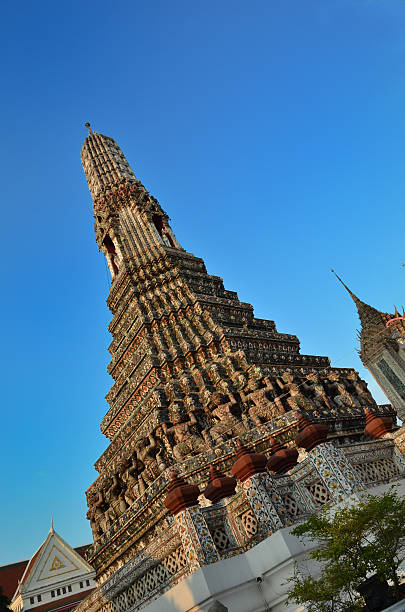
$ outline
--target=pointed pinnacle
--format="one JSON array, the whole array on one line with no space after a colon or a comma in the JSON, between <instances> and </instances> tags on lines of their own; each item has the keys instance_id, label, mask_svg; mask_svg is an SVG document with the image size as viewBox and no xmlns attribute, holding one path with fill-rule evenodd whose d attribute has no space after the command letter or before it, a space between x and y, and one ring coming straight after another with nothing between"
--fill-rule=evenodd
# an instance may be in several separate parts
<instances>
[{"instance_id":1,"label":"pointed pinnacle","mask_svg":"<svg viewBox=\"0 0 405 612\"><path fill-rule=\"evenodd\" d=\"M356 305L363 302L349 289L349 288L337 274L334 270L335 269L331 269L331 271L336 277L339 281L345 288L352 298Z\"/></svg>"},{"instance_id":2,"label":"pointed pinnacle","mask_svg":"<svg viewBox=\"0 0 405 612\"><path fill-rule=\"evenodd\" d=\"M51 522L50 526L49 533L53 533L54 532L53 521L53 515L51 515Z\"/></svg>"}]
</instances>

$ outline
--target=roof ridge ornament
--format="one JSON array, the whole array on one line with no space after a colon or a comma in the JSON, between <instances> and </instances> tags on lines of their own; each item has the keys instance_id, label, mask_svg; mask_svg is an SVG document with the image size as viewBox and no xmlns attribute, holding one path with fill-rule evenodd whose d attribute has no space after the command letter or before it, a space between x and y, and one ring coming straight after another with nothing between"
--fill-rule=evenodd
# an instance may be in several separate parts
<instances>
[{"instance_id":1,"label":"roof ridge ornament","mask_svg":"<svg viewBox=\"0 0 405 612\"><path fill-rule=\"evenodd\" d=\"M88 129L89 135L93 135L94 133L91 128L91 124L89 122L85 122L84 126Z\"/></svg>"}]
</instances>

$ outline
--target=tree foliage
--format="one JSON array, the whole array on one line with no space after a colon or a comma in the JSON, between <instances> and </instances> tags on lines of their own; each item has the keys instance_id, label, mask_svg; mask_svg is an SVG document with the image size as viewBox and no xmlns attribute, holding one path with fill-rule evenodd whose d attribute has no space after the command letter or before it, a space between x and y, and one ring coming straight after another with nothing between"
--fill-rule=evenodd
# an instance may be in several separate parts
<instances>
[{"instance_id":1,"label":"tree foliage","mask_svg":"<svg viewBox=\"0 0 405 612\"><path fill-rule=\"evenodd\" d=\"M320 567L319 577L315 578L296 565L293 577L289 581L291 585L287 602L299 604L305 604L309 612L332 612L362 609L362 600L355 588L370 576L376 574L381 581L388 580L393 582L395 595L400 598L398 569L405 557L405 500L399 497L393 486L389 491L380 496L365 495L359 503L338 507L327 504L319 514L310 516L307 521L294 528L292 533L302 539L308 539L319 546L308 554Z\"/></svg>"}]
</instances>

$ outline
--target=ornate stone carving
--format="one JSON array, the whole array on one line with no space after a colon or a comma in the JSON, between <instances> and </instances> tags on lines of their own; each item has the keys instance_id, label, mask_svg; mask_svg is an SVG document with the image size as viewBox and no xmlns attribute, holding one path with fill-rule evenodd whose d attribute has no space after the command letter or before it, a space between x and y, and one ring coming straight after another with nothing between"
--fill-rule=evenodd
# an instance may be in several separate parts
<instances>
[{"instance_id":1,"label":"ornate stone carving","mask_svg":"<svg viewBox=\"0 0 405 612\"><path fill-rule=\"evenodd\" d=\"M187 415L188 419L184 420L183 412L178 405L173 405L171 413L171 419L172 425L168 427L166 423L161 424L164 432L169 438L172 437L174 441L172 448L173 457L179 462L186 457L197 454L206 450L206 445L202 437L194 430L198 422L196 417L193 412Z\"/></svg>"},{"instance_id":2,"label":"ornate stone carving","mask_svg":"<svg viewBox=\"0 0 405 612\"><path fill-rule=\"evenodd\" d=\"M244 424L241 420L234 412L238 407L238 403L235 397L232 393L225 395L218 392L211 397L210 408L211 417L217 422L209 429L209 434L215 443L219 443L224 439L241 435L246 429Z\"/></svg>"},{"instance_id":3,"label":"ornate stone carving","mask_svg":"<svg viewBox=\"0 0 405 612\"><path fill-rule=\"evenodd\" d=\"M203 260L183 250L172 233L166 213L135 176L117 144L107 136L91 133L83 146L82 158L94 203L97 241L109 262L113 280L107 302L113 316L109 329L113 337L109 350L112 356L108 369L115 381L106 398L110 407L100 425L111 443L95 464L100 476L88 491L88 516L96 542L89 552L89 559L96 568L98 582L103 582L109 573L114 574L125 555L138 553L148 540L152 541L166 518L160 497L167 484L166 466L181 462L189 481L206 485L208 466L213 460L225 471L229 470L234 446L230 439L241 437L248 446L258 445L268 459L272 426L292 430L297 424L291 409L335 419L342 415L339 425L343 437L344 420L348 413L363 420L363 409L371 400L361 381L347 370L332 371L327 357L300 354L298 337L278 332L274 322L256 318L250 305L240 301L236 293L225 289L222 279L207 273ZM200 520L200 514L189 513L190 522ZM384 418L394 414L387 409Z\"/></svg>"}]
</instances>

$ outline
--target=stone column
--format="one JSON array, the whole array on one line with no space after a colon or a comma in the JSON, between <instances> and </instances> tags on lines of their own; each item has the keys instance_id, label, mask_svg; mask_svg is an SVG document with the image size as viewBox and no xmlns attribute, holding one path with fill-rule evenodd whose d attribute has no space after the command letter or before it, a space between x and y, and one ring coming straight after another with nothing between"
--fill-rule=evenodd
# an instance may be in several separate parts
<instances>
[{"instance_id":1,"label":"stone column","mask_svg":"<svg viewBox=\"0 0 405 612\"><path fill-rule=\"evenodd\" d=\"M220 557L203 515L198 505L195 505L179 512L175 517L175 523L181 538L184 551L187 556L190 569L195 570L201 567L220 560Z\"/></svg>"},{"instance_id":2,"label":"stone column","mask_svg":"<svg viewBox=\"0 0 405 612\"><path fill-rule=\"evenodd\" d=\"M244 495L248 501L258 523L261 535L264 536L269 535L275 531L289 524L289 520L287 511L271 476L265 472L265 468L267 461L267 456L250 452L238 441L238 450L236 456L236 460L231 469L232 473L241 481Z\"/></svg>"},{"instance_id":3,"label":"stone column","mask_svg":"<svg viewBox=\"0 0 405 612\"><path fill-rule=\"evenodd\" d=\"M220 557L206 522L197 502L200 492L197 486L186 483L184 479L178 476L177 472L172 472L167 496L164 502L166 506L174 516L174 520L181 538L183 549L187 557L190 569L194 571L200 567L220 560Z\"/></svg>"},{"instance_id":4,"label":"stone column","mask_svg":"<svg viewBox=\"0 0 405 612\"><path fill-rule=\"evenodd\" d=\"M357 477L354 467L347 459L344 451L335 447L334 445L327 441L328 429L327 425L318 423L311 423L305 416L301 415L298 422L298 428L299 432L296 438L296 445L306 450L308 454L307 459L313 466L318 473L322 482L329 492L331 498L335 501L339 502L349 495L355 495L364 489L364 483Z\"/></svg>"},{"instance_id":5,"label":"stone column","mask_svg":"<svg viewBox=\"0 0 405 612\"><path fill-rule=\"evenodd\" d=\"M323 442L308 452L308 460L314 467L318 473L323 483L328 490L333 500L339 502L349 495L355 495L364 490L365 486L356 474L354 466L347 458L343 450L335 447L331 442Z\"/></svg>"}]
</instances>

